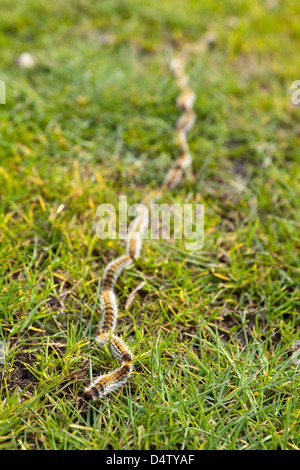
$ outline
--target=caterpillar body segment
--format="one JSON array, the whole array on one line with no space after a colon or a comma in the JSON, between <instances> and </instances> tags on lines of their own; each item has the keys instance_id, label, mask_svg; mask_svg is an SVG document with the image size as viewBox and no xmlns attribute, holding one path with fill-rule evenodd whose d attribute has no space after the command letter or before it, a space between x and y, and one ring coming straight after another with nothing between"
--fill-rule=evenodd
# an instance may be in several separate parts
<instances>
[{"instance_id":1,"label":"caterpillar body segment","mask_svg":"<svg viewBox=\"0 0 300 470\"><path fill-rule=\"evenodd\" d=\"M127 240L125 254L110 262L105 268L101 280L100 299L102 315L96 340L97 344L100 348L106 348L121 365L116 369L106 374L99 375L84 391L83 398L87 401L93 401L106 396L112 392L119 389L127 382L131 375L133 367L133 356L124 341L114 333L117 322L118 310L116 296L114 292L114 288L121 271L130 265L136 259L140 257L143 236L148 228L148 211L147 206L153 198L153 194L149 193L145 198L142 204L137 205L137 212L135 220L130 225ZM183 174L188 174L191 170L192 160L187 139L187 133L194 127L196 116L193 107L196 99L196 95L189 84L189 78L184 69L189 53L201 51L204 43L196 43L196 45L188 46L184 48L181 55L172 59L169 65L180 92L175 104L182 113L175 125L175 135L180 152L179 156L167 173L163 186L154 190L154 198L160 199L166 189L173 189L181 183Z\"/></svg>"},{"instance_id":2,"label":"caterpillar body segment","mask_svg":"<svg viewBox=\"0 0 300 470\"><path fill-rule=\"evenodd\" d=\"M187 88L180 94L176 101L177 106L179 109L187 111L187 110L192 109L193 106L196 99L196 96L194 92L189 88Z\"/></svg>"},{"instance_id":3,"label":"caterpillar body segment","mask_svg":"<svg viewBox=\"0 0 300 470\"><path fill-rule=\"evenodd\" d=\"M141 234L145 234L148 228L149 213L148 208L144 205L142 205L140 209L139 217L140 221L139 226L139 230Z\"/></svg>"},{"instance_id":4,"label":"caterpillar body segment","mask_svg":"<svg viewBox=\"0 0 300 470\"><path fill-rule=\"evenodd\" d=\"M114 331L116 326L118 310L117 307L117 303L115 294L113 290L104 290L100 296L100 303L102 311L102 316L99 327L100 331L104 331L106 332L110 331Z\"/></svg>"},{"instance_id":5,"label":"caterpillar body segment","mask_svg":"<svg viewBox=\"0 0 300 470\"><path fill-rule=\"evenodd\" d=\"M184 66L183 62L180 57L173 57L170 62L169 65L170 69L176 78L178 78L182 76L184 72Z\"/></svg>"},{"instance_id":6,"label":"caterpillar body segment","mask_svg":"<svg viewBox=\"0 0 300 470\"><path fill-rule=\"evenodd\" d=\"M129 234L130 236L130 233L139 232L140 234L144 234L145 233L148 226L148 208L143 204L138 204L137 212L137 216L135 220L131 222L130 227Z\"/></svg>"},{"instance_id":7,"label":"caterpillar body segment","mask_svg":"<svg viewBox=\"0 0 300 470\"><path fill-rule=\"evenodd\" d=\"M183 74L177 79L176 83L178 87L178 88L183 89L189 85L189 79L187 75Z\"/></svg>"},{"instance_id":8,"label":"caterpillar body segment","mask_svg":"<svg viewBox=\"0 0 300 470\"><path fill-rule=\"evenodd\" d=\"M189 147L187 141L186 134L184 130L178 130L176 133L176 137L178 145L183 152L188 153L189 151Z\"/></svg>"},{"instance_id":9,"label":"caterpillar body segment","mask_svg":"<svg viewBox=\"0 0 300 470\"><path fill-rule=\"evenodd\" d=\"M192 161L192 157L191 156L188 152L184 152L179 158L178 161L178 165L183 169L185 169L191 166Z\"/></svg>"},{"instance_id":10,"label":"caterpillar body segment","mask_svg":"<svg viewBox=\"0 0 300 470\"><path fill-rule=\"evenodd\" d=\"M101 347L104 345L108 348L116 360L123 363L132 361L132 354L121 338L113 334L106 333L101 330L96 339L98 346Z\"/></svg>"},{"instance_id":11,"label":"caterpillar body segment","mask_svg":"<svg viewBox=\"0 0 300 470\"><path fill-rule=\"evenodd\" d=\"M122 387L122 385L126 383L130 377L132 372L133 367L131 362L125 362L122 366L107 374L103 374L97 377L93 383L85 390L83 397L86 401L94 401L107 395L112 392L117 390Z\"/></svg>"},{"instance_id":12,"label":"caterpillar body segment","mask_svg":"<svg viewBox=\"0 0 300 470\"><path fill-rule=\"evenodd\" d=\"M181 167L175 167L172 169L170 169L165 180L164 185L166 188L171 189L175 188L180 182L181 181L183 172Z\"/></svg>"},{"instance_id":13,"label":"caterpillar body segment","mask_svg":"<svg viewBox=\"0 0 300 470\"><path fill-rule=\"evenodd\" d=\"M179 185L182 179L184 172L189 173L191 167L192 161L187 140L187 134L194 126L196 118L196 114L193 109L193 106L196 99L196 95L189 85L189 81L188 77L184 72L184 64L187 58L188 50L185 50L181 57L173 58L170 63L170 68L177 80L177 85L181 92L176 101L176 104L179 109L183 110L183 113L178 120L175 126L176 137L178 145L181 151L181 155L175 162L172 168L168 172L164 182L164 187L168 189L172 189Z\"/></svg>"},{"instance_id":14,"label":"caterpillar body segment","mask_svg":"<svg viewBox=\"0 0 300 470\"><path fill-rule=\"evenodd\" d=\"M141 249L141 238L139 232L131 232L128 236L127 244L127 248L126 249L127 253L132 259L137 258L139 258Z\"/></svg>"},{"instance_id":15,"label":"caterpillar body segment","mask_svg":"<svg viewBox=\"0 0 300 470\"><path fill-rule=\"evenodd\" d=\"M142 245L142 241L141 234L145 233L148 226L148 210L145 206L141 204L138 208L138 216L133 222L130 227L130 232L129 230L127 241L126 254L133 258L139 258L141 250Z\"/></svg>"},{"instance_id":16,"label":"caterpillar body segment","mask_svg":"<svg viewBox=\"0 0 300 470\"><path fill-rule=\"evenodd\" d=\"M176 129L179 130L184 130L185 132L189 132L193 127L196 119L196 115L194 111L191 109L190 109L184 113L179 119L176 124Z\"/></svg>"},{"instance_id":17,"label":"caterpillar body segment","mask_svg":"<svg viewBox=\"0 0 300 470\"><path fill-rule=\"evenodd\" d=\"M123 268L128 267L132 262L132 257L128 255L124 255L110 262L105 269L102 277L101 286L101 291L108 290L113 290L114 286L119 275Z\"/></svg>"}]
</instances>

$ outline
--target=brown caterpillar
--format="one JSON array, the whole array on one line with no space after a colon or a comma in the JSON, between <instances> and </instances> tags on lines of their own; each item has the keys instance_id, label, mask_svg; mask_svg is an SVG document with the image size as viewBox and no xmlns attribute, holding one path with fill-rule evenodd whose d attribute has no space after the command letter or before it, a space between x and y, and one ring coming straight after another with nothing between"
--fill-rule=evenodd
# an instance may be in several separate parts
<instances>
[{"instance_id":1,"label":"brown caterpillar","mask_svg":"<svg viewBox=\"0 0 300 470\"><path fill-rule=\"evenodd\" d=\"M104 290L100 296L101 307L103 312L99 327L100 331L104 331L108 332L110 331L114 331L116 325L117 317L117 305L116 298L115 294L113 290Z\"/></svg>"},{"instance_id":2,"label":"brown caterpillar","mask_svg":"<svg viewBox=\"0 0 300 470\"><path fill-rule=\"evenodd\" d=\"M127 250L128 254L132 259L137 258L139 257L141 248L141 238L139 233L137 232L131 232L128 238Z\"/></svg>"},{"instance_id":3,"label":"brown caterpillar","mask_svg":"<svg viewBox=\"0 0 300 470\"><path fill-rule=\"evenodd\" d=\"M100 297L102 316L99 326L99 331L96 337L97 345L102 348L106 347L115 359L121 363L120 367L106 374L99 375L85 390L83 398L88 401L93 401L103 397L118 389L127 382L130 377L133 368L132 364L133 356L121 338L115 335L114 331L116 327L118 311L114 287L122 270L130 265L134 259L139 258L142 245L142 234L146 231L148 224L148 210L145 206L151 198L149 194L144 200L144 204L138 206L138 216L131 225L127 239L126 254L117 258L109 263L104 270L101 283ZM190 52L197 52L210 43L207 39L206 41L187 46L179 57L171 59L170 68L176 79L176 83L181 92L176 101L177 107L183 111L175 126L175 134L180 151L180 155L168 172L162 188L155 191L156 197L161 197L164 188L171 189L180 184L183 174L191 168L192 161L187 140L187 133L193 128L196 117L193 107L197 96L189 85L189 78L184 72L184 65Z\"/></svg>"},{"instance_id":4,"label":"brown caterpillar","mask_svg":"<svg viewBox=\"0 0 300 470\"><path fill-rule=\"evenodd\" d=\"M100 331L100 332L96 339L98 346L102 347L103 344L110 350L112 355L120 362L131 362L132 358L132 355L128 348L124 343L122 339L113 334L105 333L107 332Z\"/></svg>"},{"instance_id":5,"label":"brown caterpillar","mask_svg":"<svg viewBox=\"0 0 300 470\"><path fill-rule=\"evenodd\" d=\"M122 366L107 374L103 374L97 377L94 382L92 382L89 388L85 390L83 397L85 400L89 401L93 400L94 401L107 395L112 392L118 389L124 384L125 384L130 377L132 370L132 365L131 361L130 361L123 364Z\"/></svg>"},{"instance_id":6,"label":"brown caterpillar","mask_svg":"<svg viewBox=\"0 0 300 470\"><path fill-rule=\"evenodd\" d=\"M141 246L141 237L139 232L132 230L128 234L126 251L126 255L119 257L108 264L103 273L100 294L100 299L102 312L102 316L99 327L99 333L96 339L99 348L104 345L108 348L115 359L122 363L122 366L109 373L98 376L85 390L83 397L86 401L94 401L120 388L130 377L132 370L132 354L122 340L113 333L115 329L117 320L117 306L116 297L114 291L114 286L121 271L130 265L134 259L139 257ZM140 209L138 218L135 221L134 229L144 229L147 224L147 220L148 212Z\"/></svg>"},{"instance_id":7,"label":"brown caterpillar","mask_svg":"<svg viewBox=\"0 0 300 470\"><path fill-rule=\"evenodd\" d=\"M101 288L102 291L107 290L112 290L114 287L116 281L120 273L123 268L128 266L133 262L132 257L128 255L124 255L116 259L109 263L105 269L102 277Z\"/></svg>"},{"instance_id":8,"label":"brown caterpillar","mask_svg":"<svg viewBox=\"0 0 300 470\"><path fill-rule=\"evenodd\" d=\"M184 74L183 66L184 64L184 59L175 58L170 62L170 67L177 80L177 85L182 91L176 101L177 107L183 111L183 113L178 120L175 126L176 137L181 153L180 157L175 162L173 166L169 171L164 182L164 186L169 189L173 189L181 182L184 172L190 169L192 161L187 140L187 134L193 127L196 119L196 115L193 109L193 106L196 98L195 94L188 84L188 76Z\"/></svg>"}]
</instances>

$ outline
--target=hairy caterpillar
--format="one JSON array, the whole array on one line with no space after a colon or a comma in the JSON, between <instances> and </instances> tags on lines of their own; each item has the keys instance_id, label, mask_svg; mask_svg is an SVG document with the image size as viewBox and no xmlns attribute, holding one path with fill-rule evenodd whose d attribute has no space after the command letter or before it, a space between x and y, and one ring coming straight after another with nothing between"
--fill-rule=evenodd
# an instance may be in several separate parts
<instances>
[{"instance_id":1,"label":"hairy caterpillar","mask_svg":"<svg viewBox=\"0 0 300 470\"><path fill-rule=\"evenodd\" d=\"M115 294L113 290L105 290L100 294L100 299L102 312L102 316L99 327L100 327L100 331L114 331L116 325L117 317L117 303Z\"/></svg>"},{"instance_id":2,"label":"hairy caterpillar","mask_svg":"<svg viewBox=\"0 0 300 470\"><path fill-rule=\"evenodd\" d=\"M133 261L131 255L124 255L114 260L108 264L103 273L101 287L101 291L110 291L112 290L119 275L123 268L129 266Z\"/></svg>"},{"instance_id":3,"label":"hairy caterpillar","mask_svg":"<svg viewBox=\"0 0 300 470\"><path fill-rule=\"evenodd\" d=\"M83 398L88 401L95 400L99 399L112 392L120 388L124 384L125 384L130 377L132 369L132 362L130 361L123 364L122 366L107 374L103 374L96 378L94 382L90 386L84 393Z\"/></svg>"},{"instance_id":4,"label":"hairy caterpillar","mask_svg":"<svg viewBox=\"0 0 300 470\"><path fill-rule=\"evenodd\" d=\"M111 353L118 361L123 362L130 362L132 359L132 355L128 348L124 343L122 339L113 334L109 334L101 331L96 338L97 343L100 348L103 344L110 349Z\"/></svg>"},{"instance_id":5,"label":"hairy caterpillar","mask_svg":"<svg viewBox=\"0 0 300 470\"><path fill-rule=\"evenodd\" d=\"M135 232L131 233L128 239L127 250L128 255L132 258L138 258L140 254L141 246L141 238L139 233L138 232Z\"/></svg>"},{"instance_id":6,"label":"hairy caterpillar","mask_svg":"<svg viewBox=\"0 0 300 470\"><path fill-rule=\"evenodd\" d=\"M118 312L116 298L114 291L114 286L122 270L130 265L134 259L139 257L141 246L141 237L139 232L134 230L139 229L145 230L148 223L148 211L141 210L137 219L136 218L134 229L129 232L127 240L126 254L114 260L107 265L103 273L100 294L100 301L102 312L102 316L99 326L99 332L96 338L97 345L102 348L104 344L108 348L115 359L122 363L122 366L109 373L98 376L85 390L83 397L86 401L94 401L120 388L130 378L132 370L132 354L122 340L113 333L116 326Z\"/></svg>"},{"instance_id":7,"label":"hairy caterpillar","mask_svg":"<svg viewBox=\"0 0 300 470\"><path fill-rule=\"evenodd\" d=\"M170 64L170 68L177 79L177 85L182 91L176 100L176 104L179 109L184 111L182 115L181 115L176 123L175 128L176 137L178 145L181 151L181 155L175 162L173 167L169 171L163 185L169 189L175 188L180 182L185 171L191 167L192 161L187 140L187 134L194 126L196 118L196 114L193 109L193 106L196 99L196 96L193 90L188 85L189 80L187 75L184 74L184 58L173 58Z\"/></svg>"},{"instance_id":8,"label":"hairy caterpillar","mask_svg":"<svg viewBox=\"0 0 300 470\"><path fill-rule=\"evenodd\" d=\"M138 216L131 225L128 235L125 255L119 257L109 263L104 270L101 282L100 299L102 314L96 339L97 345L101 348L106 347L115 359L120 362L121 366L106 374L99 375L85 390L83 398L88 401L93 401L103 397L123 386L131 376L133 356L121 338L115 335L114 331L116 327L118 311L114 287L119 276L123 269L129 266L140 255L142 244L142 235L148 227L148 210L145 206L145 201L149 203L149 195L144 199L144 203L138 206ZM160 197L163 189L173 189L181 182L183 174L191 168L192 161L187 140L187 133L193 128L196 118L193 108L196 99L196 95L189 85L189 78L184 72L184 66L190 52L202 50L204 45L210 45L208 40L185 47L181 56L171 59L170 68L176 79L176 83L181 92L176 101L176 105L182 112L175 126L175 134L180 151L180 155L169 170L161 189L155 191L156 197Z\"/></svg>"}]
</instances>

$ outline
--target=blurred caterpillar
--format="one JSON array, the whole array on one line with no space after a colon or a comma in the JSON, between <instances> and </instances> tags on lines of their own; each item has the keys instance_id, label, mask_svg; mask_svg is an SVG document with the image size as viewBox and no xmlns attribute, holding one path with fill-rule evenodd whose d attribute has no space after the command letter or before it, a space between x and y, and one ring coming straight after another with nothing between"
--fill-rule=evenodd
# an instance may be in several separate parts
<instances>
[{"instance_id":1,"label":"blurred caterpillar","mask_svg":"<svg viewBox=\"0 0 300 470\"><path fill-rule=\"evenodd\" d=\"M140 254L142 244L141 235L148 228L148 210L144 204L140 204L138 216L130 228L127 240L126 254L119 257L108 264L104 270L102 278L100 296L102 315L96 340L99 347L106 347L115 359L121 363L120 367L108 373L98 376L85 390L83 398L88 401L93 401L103 397L118 389L127 382L130 377L133 368L132 364L133 356L122 340L114 334L117 320L118 311L116 297L114 291L114 286L122 270L130 265ZM193 128L196 117L193 107L196 97L194 92L189 85L189 78L184 72L184 66L188 56L192 52L198 52L208 45L210 41L206 40L186 46L182 51L181 55L170 60L170 68L176 79L177 85L181 92L176 101L177 107L183 112L176 124L175 129L177 142L180 150L180 155L168 172L162 189L173 189L181 182L183 174L190 169L192 161L187 140L187 133ZM161 190L155 191L157 197L161 196ZM144 201L149 201L149 196Z\"/></svg>"}]
</instances>

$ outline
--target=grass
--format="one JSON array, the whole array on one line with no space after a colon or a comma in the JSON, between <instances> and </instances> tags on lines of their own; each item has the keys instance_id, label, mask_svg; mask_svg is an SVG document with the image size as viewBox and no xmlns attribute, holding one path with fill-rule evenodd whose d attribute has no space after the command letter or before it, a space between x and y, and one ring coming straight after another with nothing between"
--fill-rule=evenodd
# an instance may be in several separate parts
<instances>
[{"instance_id":1,"label":"grass","mask_svg":"<svg viewBox=\"0 0 300 470\"><path fill-rule=\"evenodd\" d=\"M299 37L299 4L295 1L188 1L75 1L20 2L13 6L6 0L1 1L1 78L6 84L6 105L1 105L0 140L1 147L0 176L0 339L10 345L1 373L0 449L184 449L296 450L300 448L299 366L292 361L293 342L299 338L299 201L299 108L291 104L291 83L299 78L296 59ZM121 240L99 240L95 233L97 207L103 203L115 204L120 194L126 194L131 205L160 184L171 161L178 155L173 130L178 114L175 104L178 91L165 63L169 46L179 50L187 42L198 40L206 31L215 31L218 40L213 50L192 57L187 68L196 97L197 122L189 137L196 182L185 181L181 189L164 196L169 203L197 202L205 205L205 239L202 251L188 252L181 241L148 240L143 246L143 257L120 278L117 291L120 310L118 330L135 354L135 368L130 383L107 399L88 407L78 401L91 377L114 366L110 356L98 350L92 340L99 317L99 278L106 263L125 249ZM35 56L36 66L27 70L18 66L15 59L26 50ZM124 308L129 295L141 282L145 283L128 309Z\"/></svg>"}]
</instances>

